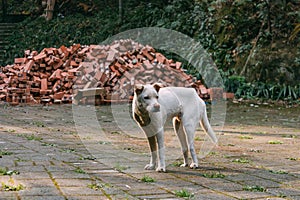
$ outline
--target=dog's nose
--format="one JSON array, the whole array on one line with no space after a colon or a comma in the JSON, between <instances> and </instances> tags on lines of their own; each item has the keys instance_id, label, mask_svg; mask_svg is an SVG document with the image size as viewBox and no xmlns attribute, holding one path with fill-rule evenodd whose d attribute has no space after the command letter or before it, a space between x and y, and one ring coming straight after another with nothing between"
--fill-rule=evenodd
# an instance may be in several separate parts
<instances>
[{"instance_id":1,"label":"dog's nose","mask_svg":"<svg viewBox=\"0 0 300 200\"><path fill-rule=\"evenodd\" d=\"M160 110L160 104L156 103L153 105L154 111L155 112L159 112Z\"/></svg>"}]
</instances>

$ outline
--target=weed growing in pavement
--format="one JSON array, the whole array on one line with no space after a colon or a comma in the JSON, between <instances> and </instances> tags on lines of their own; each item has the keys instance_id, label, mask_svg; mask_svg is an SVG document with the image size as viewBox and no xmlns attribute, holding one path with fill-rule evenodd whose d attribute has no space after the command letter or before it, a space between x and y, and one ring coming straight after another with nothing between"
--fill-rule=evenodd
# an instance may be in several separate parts
<instances>
[{"instance_id":1,"label":"weed growing in pavement","mask_svg":"<svg viewBox=\"0 0 300 200\"><path fill-rule=\"evenodd\" d=\"M242 139L253 139L253 137L245 135L243 135L238 138Z\"/></svg>"},{"instance_id":2,"label":"weed growing in pavement","mask_svg":"<svg viewBox=\"0 0 300 200\"><path fill-rule=\"evenodd\" d=\"M2 185L1 190L6 191L19 191L25 189L25 188L26 187L21 184L17 184L17 186L12 178L11 177L8 184L3 182L1 182Z\"/></svg>"},{"instance_id":3,"label":"weed growing in pavement","mask_svg":"<svg viewBox=\"0 0 300 200\"><path fill-rule=\"evenodd\" d=\"M283 138L294 138L292 139L297 138L297 135L289 134L287 135L282 135Z\"/></svg>"},{"instance_id":4,"label":"weed growing in pavement","mask_svg":"<svg viewBox=\"0 0 300 200\"><path fill-rule=\"evenodd\" d=\"M6 169L8 168L4 168L0 167L0 175L6 175L8 170Z\"/></svg>"},{"instance_id":5,"label":"weed growing in pavement","mask_svg":"<svg viewBox=\"0 0 300 200\"><path fill-rule=\"evenodd\" d=\"M7 175L12 176L10 175L16 174L16 175L20 174L20 172L15 170L9 170L7 169L9 168L5 167L6 168L0 167L0 175Z\"/></svg>"},{"instance_id":6,"label":"weed growing in pavement","mask_svg":"<svg viewBox=\"0 0 300 200\"><path fill-rule=\"evenodd\" d=\"M141 180L141 181L145 182L149 182L147 183L151 182L155 182L155 179L147 175L144 175L142 179Z\"/></svg>"},{"instance_id":7,"label":"weed growing in pavement","mask_svg":"<svg viewBox=\"0 0 300 200\"><path fill-rule=\"evenodd\" d=\"M281 170L276 170L278 171L274 170L270 170L268 171L274 174L288 174L288 172Z\"/></svg>"},{"instance_id":8,"label":"weed growing in pavement","mask_svg":"<svg viewBox=\"0 0 300 200\"><path fill-rule=\"evenodd\" d=\"M212 151L208 154L211 155L217 155L219 153Z\"/></svg>"},{"instance_id":9,"label":"weed growing in pavement","mask_svg":"<svg viewBox=\"0 0 300 200\"><path fill-rule=\"evenodd\" d=\"M93 184L88 184L87 187L96 191L101 189L104 188L111 188L112 186L110 184L106 183L105 184L101 183L91 183Z\"/></svg>"},{"instance_id":10,"label":"weed growing in pavement","mask_svg":"<svg viewBox=\"0 0 300 200\"><path fill-rule=\"evenodd\" d=\"M122 134L118 131L112 131L111 134L114 135L119 135Z\"/></svg>"},{"instance_id":11,"label":"weed growing in pavement","mask_svg":"<svg viewBox=\"0 0 300 200\"><path fill-rule=\"evenodd\" d=\"M62 152L69 153L74 153L75 151L75 149L71 148L65 148L67 149L63 149Z\"/></svg>"},{"instance_id":12,"label":"weed growing in pavement","mask_svg":"<svg viewBox=\"0 0 300 200\"><path fill-rule=\"evenodd\" d=\"M171 165L175 167L180 167L183 163L183 161L179 160L176 161L171 164Z\"/></svg>"},{"instance_id":13,"label":"weed growing in pavement","mask_svg":"<svg viewBox=\"0 0 300 200\"><path fill-rule=\"evenodd\" d=\"M279 140L271 140L267 142L270 144L283 144L283 142Z\"/></svg>"},{"instance_id":14,"label":"weed growing in pavement","mask_svg":"<svg viewBox=\"0 0 300 200\"><path fill-rule=\"evenodd\" d=\"M2 190L7 191L19 191L25 189L25 187L21 184L15 185L17 186L6 184L2 182Z\"/></svg>"},{"instance_id":15,"label":"weed growing in pavement","mask_svg":"<svg viewBox=\"0 0 300 200\"><path fill-rule=\"evenodd\" d=\"M86 173L83 169L79 168L76 168L74 171L74 172L82 174L86 174Z\"/></svg>"},{"instance_id":16,"label":"weed growing in pavement","mask_svg":"<svg viewBox=\"0 0 300 200\"><path fill-rule=\"evenodd\" d=\"M36 136L33 134L29 135L25 134L19 134L16 136L21 137L23 137L27 139L28 140L40 141L44 139L43 138L38 136Z\"/></svg>"},{"instance_id":17,"label":"weed growing in pavement","mask_svg":"<svg viewBox=\"0 0 300 200\"><path fill-rule=\"evenodd\" d=\"M7 151L0 151L0 156L12 155L14 153Z\"/></svg>"},{"instance_id":18,"label":"weed growing in pavement","mask_svg":"<svg viewBox=\"0 0 300 200\"><path fill-rule=\"evenodd\" d=\"M208 178L225 178L225 175L221 173L217 173L213 172L215 173L206 173L202 174L203 177Z\"/></svg>"},{"instance_id":19,"label":"weed growing in pavement","mask_svg":"<svg viewBox=\"0 0 300 200\"><path fill-rule=\"evenodd\" d=\"M110 145L111 143L112 142L104 141L99 141L99 144L106 145Z\"/></svg>"},{"instance_id":20,"label":"weed growing in pavement","mask_svg":"<svg viewBox=\"0 0 300 200\"><path fill-rule=\"evenodd\" d=\"M286 195L285 194L280 192L278 196L278 197L282 198L286 198L288 196Z\"/></svg>"},{"instance_id":21,"label":"weed growing in pavement","mask_svg":"<svg viewBox=\"0 0 300 200\"><path fill-rule=\"evenodd\" d=\"M96 158L90 155L82 157L81 156L80 160L96 160Z\"/></svg>"},{"instance_id":22,"label":"weed growing in pavement","mask_svg":"<svg viewBox=\"0 0 300 200\"><path fill-rule=\"evenodd\" d=\"M34 125L38 127L45 127L44 123L40 121L36 121L32 122L33 124Z\"/></svg>"},{"instance_id":23,"label":"weed growing in pavement","mask_svg":"<svg viewBox=\"0 0 300 200\"><path fill-rule=\"evenodd\" d=\"M124 166L123 166L118 163L118 164L115 165L114 168L116 170L120 172L121 172L128 169L130 167Z\"/></svg>"},{"instance_id":24,"label":"weed growing in pavement","mask_svg":"<svg viewBox=\"0 0 300 200\"><path fill-rule=\"evenodd\" d=\"M244 192L245 191L258 192L265 192L268 190L262 186L254 185L256 186L254 186L247 185L243 187Z\"/></svg>"},{"instance_id":25,"label":"weed growing in pavement","mask_svg":"<svg viewBox=\"0 0 300 200\"><path fill-rule=\"evenodd\" d=\"M238 158L232 161L232 162L245 164L246 163L250 163L250 160L249 160L245 158Z\"/></svg>"},{"instance_id":26,"label":"weed growing in pavement","mask_svg":"<svg viewBox=\"0 0 300 200\"><path fill-rule=\"evenodd\" d=\"M51 143L42 143L42 146L47 146L56 147L58 145Z\"/></svg>"},{"instance_id":27,"label":"weed growing in pavement","mask_svg":"<svg viewBox=\"0 0 300 200\"><path fill-rule=\"evenodd\" d=\"M292 161L297 161L299 159L294 157L288 157L290 158L285 158Z\"/></svg>"},{"instance_id":28,"label":"weed growing in pavement","mask_svg":"<svg viewBox=\"0 0 300 200\"><path fill-rule=\"evenodd\" d=\"M196 136L195 139L195 141L204 141L204 139L199 136Z\"/></svg>"},{"instance_id":29,"label":"weed growing in pavement","mask_svg":"<svg viewBox=\"0 0 300 200\"><path fill-rule=\"evenodd\" d=\"M182 189L180 190L176 190L175 193L176 196L184 198L191 198L195 195L193 194L192 194L188 191L186 189Z\"/></svg>"}]
</instances>

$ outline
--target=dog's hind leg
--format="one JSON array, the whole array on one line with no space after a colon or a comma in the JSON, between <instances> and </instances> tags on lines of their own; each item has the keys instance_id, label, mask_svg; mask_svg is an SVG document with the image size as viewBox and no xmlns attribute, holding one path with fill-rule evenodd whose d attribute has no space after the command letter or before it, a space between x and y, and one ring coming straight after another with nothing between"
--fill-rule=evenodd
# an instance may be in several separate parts
<instances>
[{"instance_id":1,"label":"dog's hind leg","mask_svg":"<svg viewBox=\"0 0 300 200\"><path fill-rule=\"evenodd\" d=\"M186 137L181 120L180 121L177 117L173 118L173 124L174 130L178 137L180 142L183 155L184 161L184 163L180 166L183 167L187 167L188 165L188 147Z\"/></svg>"},{"instance_id":2,"label":"dog's hind leg","mask_svg":"<svg viewBox=\"0 0 300 200\"><path fill-rule=\"evenodd\" d=\"M196 123L194 123L190 120L185 120L187 121L183 121L184 128L187 139L189 150L192 158L192 162L189 167L193 169L198 168L198 161L197 156L195 151L194 142L194 136L196 128Z\"/></svg>"}]
</instances>

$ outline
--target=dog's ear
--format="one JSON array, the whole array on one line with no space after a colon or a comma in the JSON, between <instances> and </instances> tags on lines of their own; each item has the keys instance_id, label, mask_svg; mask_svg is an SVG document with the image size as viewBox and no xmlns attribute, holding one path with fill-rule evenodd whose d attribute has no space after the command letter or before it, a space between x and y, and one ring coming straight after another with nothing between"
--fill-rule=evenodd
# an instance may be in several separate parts
<instances>
[{"instance_id":1,"label":"dog's ear","mask_svg":"<svg viewBox=\"0 0 300 200\"><path fill-rule=\"evenodd\" d=\"M155 83L151 85L155 88L155 89L158 93L160 89L161 88L165 86L161 83Z\"/></svg>"},{"instance_id":2,"label":"dog's ear","mask_svg":"<svg viewBox=\"0 0 300 200\"><path fill-rule=\"evenodd\" d=\"M136 84L134 87L134 91L137 95L141 94L144 88L145 87L141 84Z\"/></svg>"}]
</instances>

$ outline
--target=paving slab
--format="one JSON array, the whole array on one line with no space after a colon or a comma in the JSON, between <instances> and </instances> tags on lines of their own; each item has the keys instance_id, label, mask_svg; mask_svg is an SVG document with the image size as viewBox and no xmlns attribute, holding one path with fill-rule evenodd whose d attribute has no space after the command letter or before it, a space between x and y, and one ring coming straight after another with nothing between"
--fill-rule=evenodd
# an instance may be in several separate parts
<instances>
[{"instance_id":1,"label":"paving slab","mask_svg":"<svg viewBox=\"0 0 300 200\"><path fill-rule=\"evenodd\" d=\"M180 150L176 137L169 127L166 132L166 138L167 144L166 153L167 173L160 173L143 169L149 160L147 140L137 132L129 134L118 126L109 112L110 106L102 106L95 109L101 125L101 130L95 129L93 124L85 129L90 135L85 135L78 133L72 117L72 105L56 105L52 107L35 106L15 107L0 107L0 141L0 199L24 200L47 199L56 200L130 199L185 199L175 194L183 190L190 195L190 199L279 199L300 199L300 128L296 125L298 118L288 110L289 115L284 117L293 119L291 123L274 119L270 120L277 125L271 128L264 121L260 123L237 121L239 115L234 113L236 109L251 109L246 106L229 105L230 112L224 127L224 131L220 136L219 146L214 148L206 157L200 159L199 168L194 170L187 168L178 167L181 161ZM250 116L247 110L248 117L253 119L265 116L254 112ZM199 151L203 140L197 138L196 145ZM269 144L270 140L280 140L282 144ZM260 110L264 115L273 108L266 108ZM143 182L144 177L153 178L152 182ZM197 137L201 138L203 134L200 130L195 133ZM272 109L272 113L283 110ZM21 184L23 188L15 189ZM5 190L4 185L11 187Z\"/></svg>"}]
</instances>

